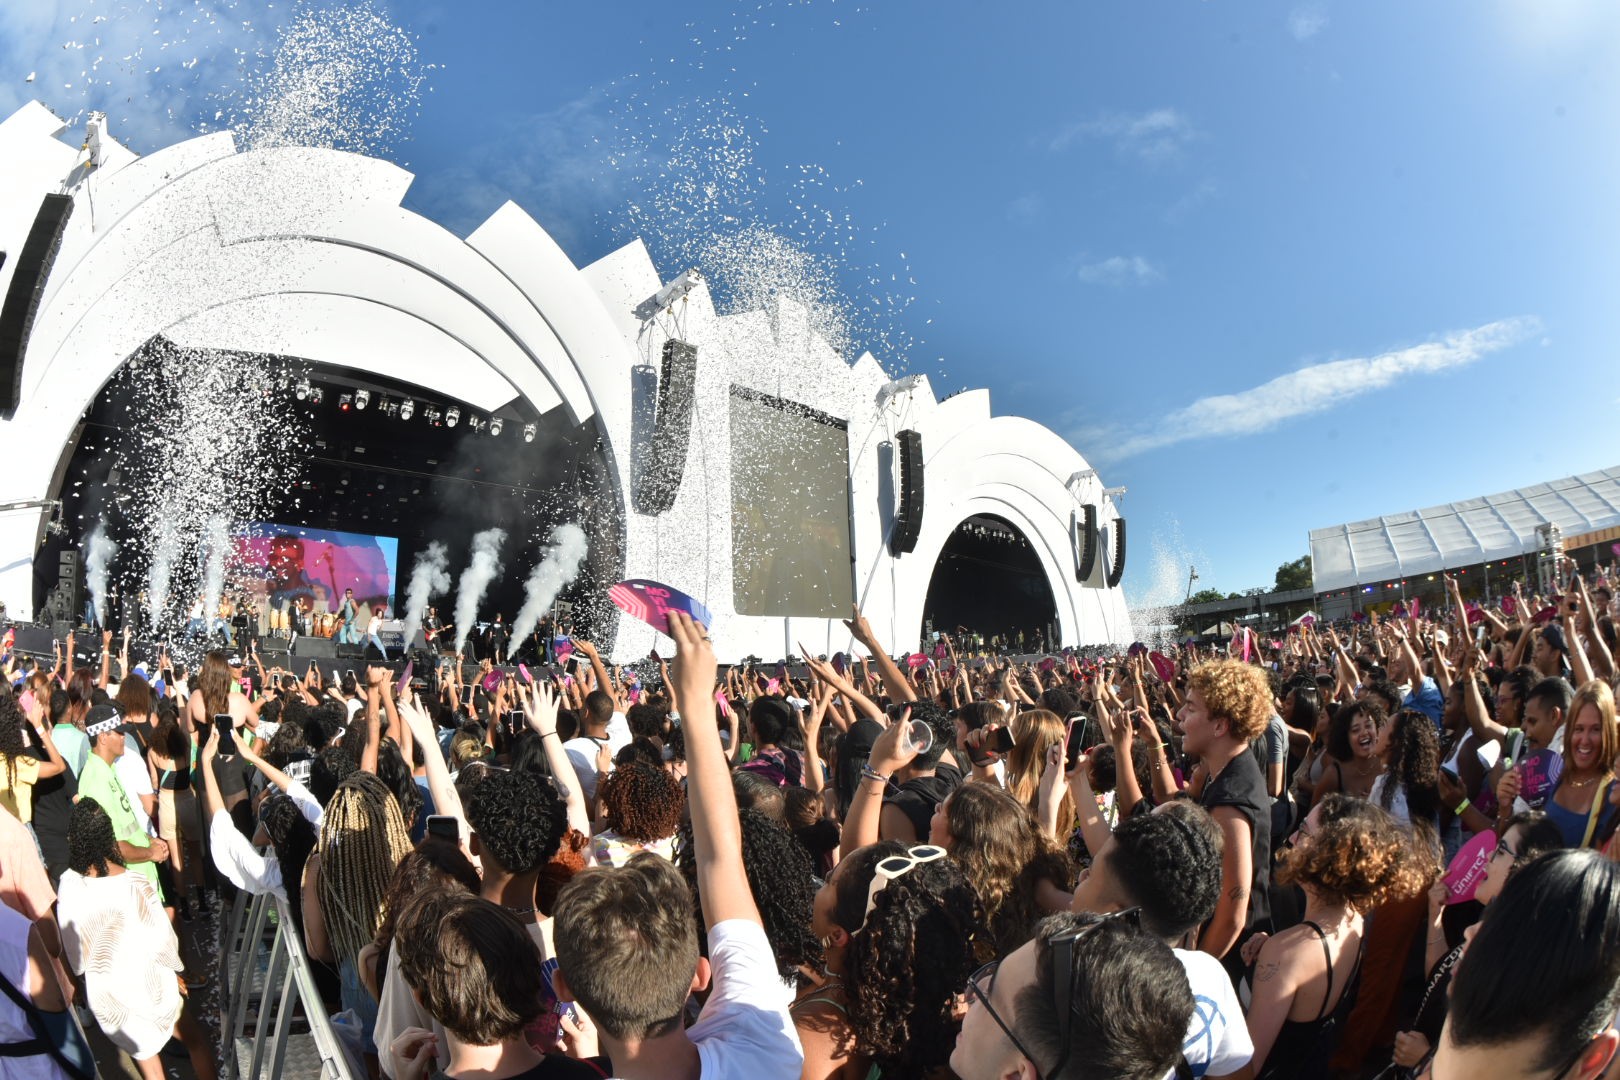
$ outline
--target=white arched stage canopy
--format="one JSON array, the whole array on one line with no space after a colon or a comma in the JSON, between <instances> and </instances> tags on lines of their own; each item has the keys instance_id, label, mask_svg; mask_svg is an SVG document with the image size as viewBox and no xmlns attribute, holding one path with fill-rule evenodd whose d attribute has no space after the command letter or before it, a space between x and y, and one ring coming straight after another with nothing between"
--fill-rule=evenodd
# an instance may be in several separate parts
<instances>
[{"instance_id":1,"label":"white arched stage canopy","mask_svg":"<svg viewBox=\"0 0 1620 1080\"><path fill-rule=\"evenodd\" d=\"M0 516L0 594L14 619L33 617L35 559L87 411L111 378L148 342L165 339L183 346L296 358L313 368L388 380L487 414L508 410L594 425L617 498L623 576L662 580L701 599L715 616L714 637L731 657L847 650L850 636L826 604L829 596L859 600L891 648L913 648L923 640L935 567L974 520L998 521L1049 591L1055 645L1127 643L1133 631L1118 581L1117 508L1082 455L1051 431L1024 418L992 416L986 390L937 401L925 378L893 383L870 353L849 364L813 332L807 314L787 301L770 310L720 315L701 280L672 307L648 303L666 285L639 240L582 269L522 209L508 202L464 240L401 205L413 176L389 162L337 151L295 148L239 152L229 132L202 136L140 157L102 136L93 168L48 108L33 102L0 124L0 251L0 291L13 341L0 334L0 386L17 379L13 414L0 425L0 453L7 464ZM781 414L832 453L847 492L847 520L833 530L849 565L825 568L831 591L774 609L739 595L739 547L751 543L743 476L758 482L756 455L773 453L750 419ZM672 450L645 425L667 339L678 337L696 348L688 440ZM904 431L922 447L921 520L912 550L896 554L892 542L912 476L903 475ZM635 494L654 444L684 466L672 501L649 509ZM40 262L23 257L49 195L70 199L58 247ZM643 657L656 643L652 630L623 617L612 630L615 657ZM791 454L776 474L790 497L801 464Z\"/></svg>"}]
</instances>

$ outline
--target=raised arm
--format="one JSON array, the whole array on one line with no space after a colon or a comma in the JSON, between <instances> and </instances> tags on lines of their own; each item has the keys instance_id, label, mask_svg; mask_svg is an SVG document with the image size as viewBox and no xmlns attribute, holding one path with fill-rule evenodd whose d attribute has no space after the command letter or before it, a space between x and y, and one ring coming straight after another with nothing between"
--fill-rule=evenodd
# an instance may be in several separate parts
<instances>
[{"instance_id":1,"label":"raised arm","mask_svg":"<svg viewBox=\"0 0 1620 1080\"><path fill-rule=\"evenodd\" d=\"M526 722L539 738L554 778L564 792L569 826L588 836L591 832L590 811L576 772L562 744L557 728L560 701L549 682L535 680L528 695L519 694Z\"/></svg>"},{"instance_id":2,"label":"raised arm","mask_svg":"<svg viewBox=\"0 0 1620 1080\"><path fill-rule=\"evenodd\" d=\"M464 847L469 843L470 832L459 795L449 775L448 768L433 736L432 721L427 711L420 706L413 692L406 690L409 697L401 702L398 712L402 727L410 730L424 748L425 772L436 815L453 816L457 822L461 842ZM575 783L573 771L570 767L566 774ZM553 730L555 726L555 711L553 711Z\"/></svg>"},{"instance_id":3,"label":"raised arm","mask_svg":"<svg viewBox=\"0 0 1620 1080\"><path fill-rule=\"evenodd\" d=\"M903 713L901 720L891 725L875 740L866 766L861 771L861 777L846 819L840 842L840 858L880 839L884 795L894 772L908 764L916 755L901 752L899 733L909 721L910 712L908 708Z\"/></svg>"},{"instance_id":4,"label":"raised arm","mask_svg":"<svg viewBox=\"0 0 1620 1080\"><path fill-rule=\"evenodd\" d=\"M893 702L907 702L916 700L915 690L883 648L858 605L853 608L853 618L844 622L854 638L872 654L872 660L877 666L887 693Z\"/></svg>"},{"instance_id":5,"label":"raised arm","mask_svg":"<svg viewBox=\"0 0 1620 1080\"><path fill-rule=\"evenodd\" d=\"M1615 665L1613 656L1597 625L1597 621L1604 613L1595 609L1585 579L1577 574L1575 580L1579 595L1581 608L1592 624L1592 630L1587 642L1590 651L1587 658L1596 675L1607 678L1615 674Z\"/></svg>"},{"instance_id":6,"label":"raised arm","mask_svg":"<svg viewBox=\"0 0 1620 1080\"><path fill-rule=\"evenodd\" d=\"M713 693L716 682L717 663L706 629L682 612L669 613L669 629L676 645L675 695L685 733L688 768L688 797L702 908L707 928L731 920L761 921L743 866L740 823L728 764L720 744Z\"/></svg>"},{"instance_id":7,"label":"raised arm","mask_svg":"<svg viewBox=\"0 0 1620 1080\"><path fill-rule=\"evenodd\" d=\"M577 651L582 652L587 656L590 662L597 689L605 691L611 695L615 692L607 669L596 647L591 642L575 637L574 642Z\"/></svg>"},{"instance_id":8,"label":"raised arm","mask_svg":"<svg viewBox=\"0 0 1620 1080\"><path fill-rule=\"evenodd\" d=\"M104 690L108 685L110 676L111 652L111 643L113 635L110 630L103 630L101 637L102 648L101 649L100 668L97 686Z\"/></svg>"}]
</instances>

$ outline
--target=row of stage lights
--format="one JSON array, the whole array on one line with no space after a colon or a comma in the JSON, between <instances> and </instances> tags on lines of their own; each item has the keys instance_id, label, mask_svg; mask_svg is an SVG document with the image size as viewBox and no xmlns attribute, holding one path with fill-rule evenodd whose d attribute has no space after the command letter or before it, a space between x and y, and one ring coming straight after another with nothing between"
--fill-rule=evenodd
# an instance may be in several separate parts
<instances>
[{"instance_id":1,"label":"row of stage lights","mask_svg":"<svg viewBox=\"0 0 1620 1080\"><path fill-rule=\"evenodd\" d=\"M380 413L408 422L417 413L417 404L411 397L397 400L383 394L376 405ZM436 405L425 402L421 409L424 421L436 427L442 422L445 427L454 428L463 420L459 406L452 405L442 410ZM339 395L338 407L340 411L365 410L371 405L372 396L370 390L358 389L352 392L344 392ZM475 432L486 432L491 436L499 436L504 428L504 420L496 415L486 419L470 413L467 419L467 428ZM324 402L324 389L302 377L295 386L296 399L318 406ZM532 443L537 435L537 425L532 421L523 426L524 442Z\"/></svg>"}]
</instances>

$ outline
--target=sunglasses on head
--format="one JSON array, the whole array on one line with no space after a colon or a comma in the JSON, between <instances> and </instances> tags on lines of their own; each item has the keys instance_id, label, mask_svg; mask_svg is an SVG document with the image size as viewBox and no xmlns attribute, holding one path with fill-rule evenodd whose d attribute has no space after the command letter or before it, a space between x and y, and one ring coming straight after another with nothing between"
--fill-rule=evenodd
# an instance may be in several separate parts
<instances>
[{"instance_id":1,"label":"sunglasses on head","mask_svg":"<svg viewBox=\"0 0 1620 1080\"><path fill-rule=\"evenodd\" d=\"M878 862L868 892L867 900L861 923L855 933L863 929L876 905L877 898L892 881L904 876L917 866L944 858L947 854L944 848L933 845L917 845L910 848L907 854L888 856Z\"/></svg>"}]
</instances>

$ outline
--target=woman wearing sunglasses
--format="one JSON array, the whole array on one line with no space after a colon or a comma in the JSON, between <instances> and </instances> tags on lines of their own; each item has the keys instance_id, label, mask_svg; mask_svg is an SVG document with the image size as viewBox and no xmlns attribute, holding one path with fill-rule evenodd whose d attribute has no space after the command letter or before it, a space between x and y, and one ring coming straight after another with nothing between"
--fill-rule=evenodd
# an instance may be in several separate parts
<instances>
[{"instance_id":1,"label":"woman wearing sunglasses","mask_svg":"<svg viewBox=\"0 0 1620 1080\"><path fill-rule=\"evenodd\" d=\"M875 1063L888 1075L924 1077L945 1067L958 1026L955 1014L957 999L989 940L981 904L960 868L941 847L887 841L866 846L841 859L814 899L811 927L823 944L826 960L825 976L796 1000L791 1010L804 1052L803 1080L864 1080Z\"/></svg>"}]
</instances>

